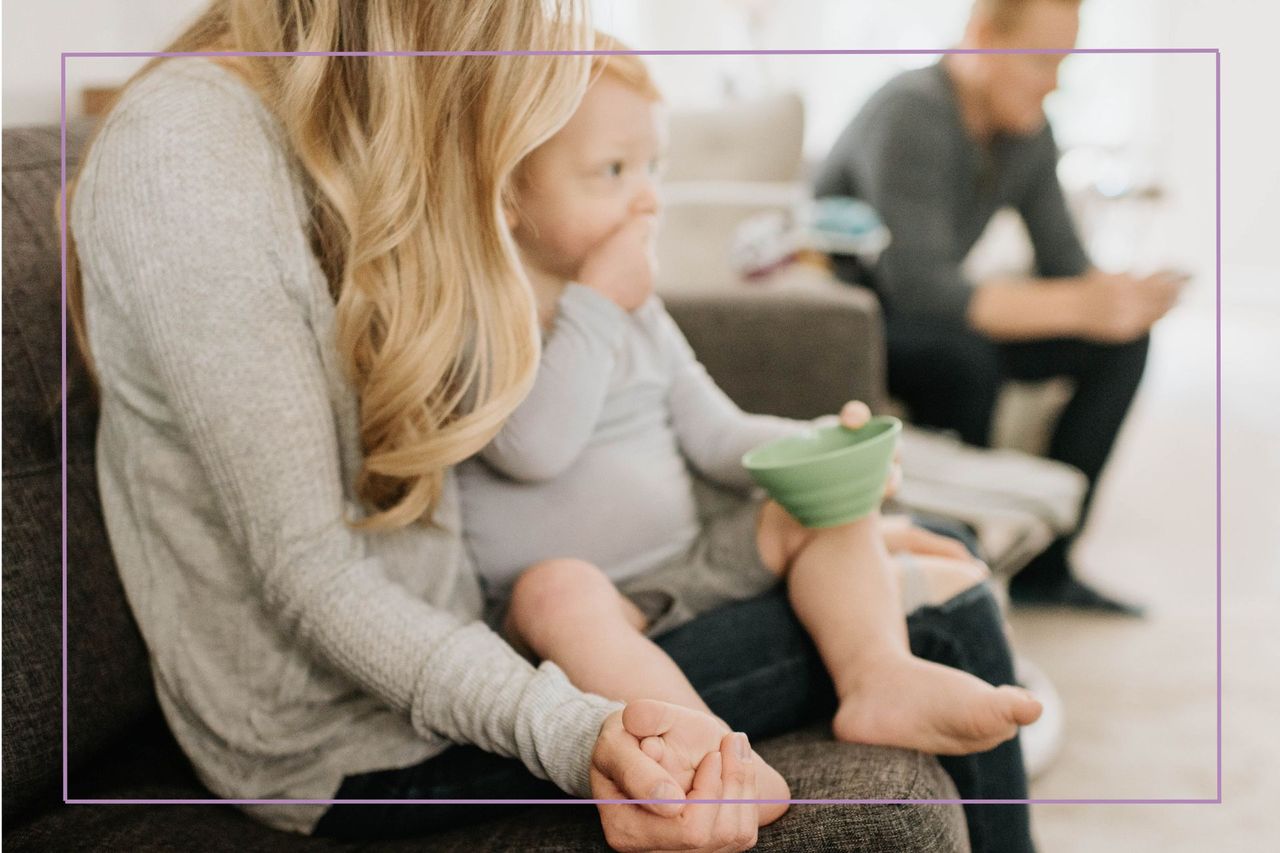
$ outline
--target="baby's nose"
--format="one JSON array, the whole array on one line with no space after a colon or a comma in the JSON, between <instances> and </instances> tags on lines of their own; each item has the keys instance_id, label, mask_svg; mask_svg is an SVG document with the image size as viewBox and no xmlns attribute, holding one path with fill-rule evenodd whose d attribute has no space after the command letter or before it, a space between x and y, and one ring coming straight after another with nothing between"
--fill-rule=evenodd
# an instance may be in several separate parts
<instances>
[{"instance_id":1,"label":"baby's nose","mask_svg":"<svg viewBox=\"0 0 1280 853\"><path fill-rule=\"evenodd\" d=\"M652 182L646 181L644 185L639 189L633 201L632 208L634 213L641 214L655 214L659 212L660 202L656 188Z\"/></svg>"}]
</instances>

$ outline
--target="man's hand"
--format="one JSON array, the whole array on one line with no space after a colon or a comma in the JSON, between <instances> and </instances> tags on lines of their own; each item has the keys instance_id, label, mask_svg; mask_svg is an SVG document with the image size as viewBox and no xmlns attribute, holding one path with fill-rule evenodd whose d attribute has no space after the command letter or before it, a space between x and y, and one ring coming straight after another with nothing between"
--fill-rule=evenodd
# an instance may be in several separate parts
<instances>
[{"instance_id":1,"label":"man's hand","mask_svg":"<svg viewBox=\"0 0 1280 853\"><path fill-rule=\"evenodd\" d=\"M968 322L973 329L995 341L1029 341L1063 338L1078 338L1108 343L1128 343L1144 335L1174 304L1186 277L1166 270L1143 278L1093 270L1080 277L1043 279L1021 278L986 281L974 289L967 316Z\"/></svg>"},{"instance_id":2,"label":"man's hand","mask_svg":"<svg viewBox=\"0 0 1280 853\"><path fill-rule=\"evenodd\" d=\"M1087 339L1107 343L1127 343L1144 335L1175 304L1184 280L1169 272L1159 272L1141 279L1130 275L1093 272L1081 279L1080 294L1082 299L1081 336Z\"/></svg>"}]
</instances>

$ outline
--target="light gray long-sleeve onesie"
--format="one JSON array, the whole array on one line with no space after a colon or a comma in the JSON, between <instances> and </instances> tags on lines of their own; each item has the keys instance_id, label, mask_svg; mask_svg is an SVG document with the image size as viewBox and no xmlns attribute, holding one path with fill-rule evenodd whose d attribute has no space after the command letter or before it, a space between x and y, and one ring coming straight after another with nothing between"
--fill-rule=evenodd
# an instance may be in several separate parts
<instances>
[{"instance_id":1,"label":"light gray long-sleeve onesie","mask_svg":"<svg viewBox=\"0 0 1280 853\"><path fill-rule=\"evenodd\" d=\"M657 567L691 545L700 530L690 467L716 483L745 490L752 485L740 459L751 447L809 426L804 422L744 413L714 384L657 296L629 314L591 288L570 283L562 295L533 390L488 447L458 468L466 540L491 597L502 598L517 575L539 560L568 556L593 562L617 582Z\"/></svg>"}]
</instances>

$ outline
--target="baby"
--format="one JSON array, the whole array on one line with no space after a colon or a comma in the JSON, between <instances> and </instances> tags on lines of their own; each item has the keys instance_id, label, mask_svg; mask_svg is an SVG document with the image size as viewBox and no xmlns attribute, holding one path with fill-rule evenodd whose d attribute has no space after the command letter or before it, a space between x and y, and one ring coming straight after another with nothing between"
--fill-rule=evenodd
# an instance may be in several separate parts
<instances>
[{"instance_id":1,"label":"baby","mask_svg":"<svg viewBox=\"0 0 1280 853\"><path fill-rule=\"evenodd\" d=\"M879 512L839 528L805 529L775 503L750 495L751 483L740 462L744 451L806 427L807 423L742 413L710 379L652 289L652 234L659 207L655 176L664 141L659 94L638 56L596 57L592 83L572 120L527 158L518 171L508 219L536 294L544 329L543 354L535 387L488 447L458 469L467 539L507 636L534 656L555 661L580 688L621 701L651 697L708 710L674 662L649 639L725 602L754 597L783 581L795 612L813 638L841 699L832 727L839 740L913 748L937 754L963 754L992 748L1038 717L1041 704L1020 687L990 685L970 674L916 658L909 649L895 571L885 543L912 539L933 557L976 571L959 546L902 525L886 532ZM761 780L761 798L789 796L776 772ZM840 415L855 427L870 415L863 404L852 402Z\"/></svg>"}]
</instances>

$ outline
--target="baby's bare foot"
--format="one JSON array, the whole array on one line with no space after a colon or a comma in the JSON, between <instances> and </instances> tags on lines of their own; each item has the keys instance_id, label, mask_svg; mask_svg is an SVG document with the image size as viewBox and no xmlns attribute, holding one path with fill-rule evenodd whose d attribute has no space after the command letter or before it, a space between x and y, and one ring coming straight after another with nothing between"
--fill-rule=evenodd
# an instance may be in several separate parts
<instances>
[{"instance_id":1,"label":"baby's bare foot","mask_svg":"<svg viewBox=\"0 0 1280 853\"><path fill-rule=\"evenodd\" d=\"M1015 736L1018 727L1036 721L1042 710L1041 703L1021 687L1007 686L995 687L964 671L908 656L896 656L863 671L855 685L843 696L832 726L837 739L843 741L911 748L934 754L957 755L986 751Z\"/></svg>"},{"instance_id":2,"label":"baby's bare foot","mask_svg":"<svg viewBox=\"0 0 1280 853\"><path fill-rule=\"evenodd\" d=\"M764 761L758 754L754 754L754 759L757 765L757 798L764 800L790 800L791 794L788 784L778 771ZM786 803L776 804L762 804L757 805L758 825L763 826L773 822L783 815L789 807Z\"/></svg>"}]
</instances>

